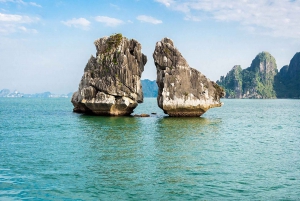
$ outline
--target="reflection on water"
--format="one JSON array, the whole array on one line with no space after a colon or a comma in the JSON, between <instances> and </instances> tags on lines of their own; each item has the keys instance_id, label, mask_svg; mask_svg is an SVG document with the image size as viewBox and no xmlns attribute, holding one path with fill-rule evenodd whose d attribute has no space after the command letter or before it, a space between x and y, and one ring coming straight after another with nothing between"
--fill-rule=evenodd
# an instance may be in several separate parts
<instances>
[{"instance_id":1,"label":"reflection on water","mask_svg":"<svg viewBox=\"0 0 300 201\"><path fill-rule=\"evenodd\" d=\"M165 118L160 118L158 121L158 128L162 134L184 134L188 135L191 134L191 135L204 133L205 132L209 129L209 133L211 133L218 132L219 124L221 123L221 119L210 119L201 117L197 118L193 117L178 118L174 117L163 117Z\"/></svg>"},{"instance_id":2,"label":"reflection on water","mask_svg":"<svg viewBox=\"0 0 300 201\"><path fill-rule=\"evenodd\" d=\"M162 182L167 183L172 186L174 193L186 194L187 197L191 197L189 194L189 187L200 185L197 181L197 176L204 174L206 170L202 167L208 150L210 150L210 146L214 146L214 144L218 143L216 136L219 131L219 128L222 123L220 119L196 118L180 118L166 117L158 120L158 134L155 141L157 152L157 159L159 160L158 167L158 174L162 176ZM173 194L170 190L167 194Z\"/></svg>"},{"instance_id":3,"label":"reflection on water","mask_svg":"<svg viewBox=\"0 0 300 201\"><path fill-rule=\"evenodd\" d=\"M194 177L203 173L201 167L203 155L210 140L215 140L219 127L222 122L221 119L195 118L178 118L154 116L147 118L123 117L100 117L80 115L82 127L86 128L85 135L89 145L85 150L84 158L88 160L86 167L93 176L87 181L87 185L91 187L96 191L105 189L108 192L115 192L115 196L121 196L124 191L129 195L134 192L142 192L143 196L139 193L139 198L143 198L160 199L161 196L168 194L170 199L179 194L185 194L189 197L188 189L192 186L197 184Z\"/></svg>"}]
</instances>

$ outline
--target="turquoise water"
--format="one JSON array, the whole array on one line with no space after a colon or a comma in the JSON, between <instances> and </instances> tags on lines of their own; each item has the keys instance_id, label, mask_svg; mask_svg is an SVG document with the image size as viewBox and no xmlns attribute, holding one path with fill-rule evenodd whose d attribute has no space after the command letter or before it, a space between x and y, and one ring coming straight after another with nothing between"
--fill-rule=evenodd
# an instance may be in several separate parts
<instances>
[{"instance_id":1,"label":"turquoise water","mask_svg":"<svg viewBox=\"0 0 300 201\"><path fill-rule=\"evenodd\" d=\"M22 98L18 99L0 98L0 200L300 200L300 100L223 100L225 106L210 110L200 118L167 118L156 105L156 99L149 98L134 111L138 113L158 113L148 118L122 117L100 117L83 115L72 113L72 106L69 99L38 99Z\"/></svg>"}]
</instances>

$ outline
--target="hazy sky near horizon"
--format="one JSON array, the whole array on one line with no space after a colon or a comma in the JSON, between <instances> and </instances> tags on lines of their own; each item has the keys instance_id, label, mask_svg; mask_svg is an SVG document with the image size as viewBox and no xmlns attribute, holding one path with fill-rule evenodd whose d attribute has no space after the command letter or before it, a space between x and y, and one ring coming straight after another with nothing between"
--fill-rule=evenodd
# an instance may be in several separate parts
<instances>
[{"instance_id":1,"label":"hazy sky near horizon","mask_svg":"<svg viewBox=\"0 0 300 201\"><path fill-rule=\"evenodd\" d=\"M121 33L128 38L134 38L142 44L142 51L148 59L142 79L156 80L156 71L152 56L156 42L165 37L171 38L178 49L186 59L191 67L196 68L212 80L216 81L221 75L225 75L234 65L241 65L243 69L249 67L252 61L259 52L268 51L275 57L278 69L288 64L295 53L300 51L300 0L242 0L238 1L228 0L100 0L53 0L49 1L41 0L0 0L0 90L5 88L26 93L34 93L48 91L59 94L72 92L77 90L85 66L90 56L97 54L93 43L96 39L116 33Z\"/></svg>"}]
</instances>

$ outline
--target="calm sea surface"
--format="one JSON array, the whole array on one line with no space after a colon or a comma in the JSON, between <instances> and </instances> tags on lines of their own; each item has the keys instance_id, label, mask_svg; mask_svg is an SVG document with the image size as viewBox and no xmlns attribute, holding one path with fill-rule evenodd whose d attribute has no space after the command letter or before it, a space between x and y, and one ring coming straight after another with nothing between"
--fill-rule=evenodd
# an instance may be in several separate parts
<instances>
[{"instance_id":1,"label":"calm sea surface","mask_svg":"<svg viewBox=\"0 0 300 201\"><path fill-rule=\"evenodd\" d=\"M72 113L72 105L68 99L0 98L0 200L300 200L300 100L224 100L224 107L211 109L200 118L172 118L165 116L157 106L155 98L148 98L136 108L135 113L158 113L148 118L122 117L100 117L83 115Z\"/></svg>"}]
</instances>

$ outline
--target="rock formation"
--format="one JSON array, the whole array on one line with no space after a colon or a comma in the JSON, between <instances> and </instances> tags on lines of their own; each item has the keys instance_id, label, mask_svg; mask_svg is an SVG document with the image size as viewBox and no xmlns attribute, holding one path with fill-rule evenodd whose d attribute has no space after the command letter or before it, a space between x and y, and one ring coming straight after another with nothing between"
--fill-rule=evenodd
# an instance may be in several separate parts
<instances>
[{"instance_id":1,"label":"rock formation","mask_svg":"<svg viewBox=\"0 0 300 201\"><path fill-rule=\"evenodd\" d=\"M300 98L300 51L293 56L293 57L290 62L290 64L283 67L281 69L277 76L276 75L274 86L275 86L275 90L278 98Z\"/></svg>"},{"instance_id":2,"label":"rock formation","mask_svg":"<svg viewBox=\"0 0 300 201\"><path fill-rule=\"evenodd\" d=\"M80 113L88 113L98 115L130 115L138 104L143 102L143 95L141 83L140 81L142 72L147 61L147 57L141 53L141 44L137 41L133 39L127 39L120 34L116 34L109 37L104 37L99 39L94 42L97 50L96 57L91 56L84 70L84 73L80 82L78 91L73 94L71 102L73 103L74 107L73 111Z\"/></svg>"},{"instance_id":3,"label":"rock formation","mask_svg":"<svg viewBox=\"0 0 300 201\"><path fill-rule=\"evenodd\" d=\"M260 52L253 60L250 67L246 69L242 70L240 67L232 69L224 78L223 75L217 83L221 86L225 88L226 93L225 98L253 98L257 99L264 98L276 98L276 94L273 87L274 83L274 79L278 71L275 58L271 54L267 52Z\"/></svg>"},{"instance_id":4,"label":"rock formation","mask_svg":"<svg viewBox=\"0 0 300 201\"><path fill-rule=\"evenodd\" d=\"M225 77L223 76L222 75L218 84L221 83L221 84L226 86L225 91L225 97L228 98L242 98L242 69L240 65L235 65L227 74Z\"/></svg>"},{"instance_id":5,"label":"rock formation","mask_svg":"<svg viewBox=\"0 0 300 201\"><path fill-rule=\"evenodd\" d=\"M151 81L147 79L143 80L141 80L143 91L144 97L157 97L158 93L158 88L155 80Z\"/></svg>"},{"instance_id":6,"label":"rock formation","mask_svg":"<svg viewBox=\"0 0 300 201\"><path fill-rule=\"evenodd\" d=\"M276 94L274 89L273 88L274 78L278 72L275 58L269 53L267 52L260 52L255 58L252 62L250 67L243 72L243 98L276 98Z\"/></svg>"},{"instance_id":7,"label":"rock formation","mask_svg":"<svg viewBox=\"0 0 300 201\"><path fill-rule=\"evenodd\" d=\"M223 89L214 82L209 80L207 77L195 69L190 67L179 51L175 48L172 39L165 38L158 42L157 41L153 56L157 71L157 80L156 80L159 90L157 99L158 105L164 112L170 116L200 116L208 110L208 109L221 106L220 98L223 97L224 93Z\"/></svg>"},{"instance_id":8,"label":"rock formation","mask_svg":"<svg viewBox=\"0 0 300 201\"><path fill-rule=\"evenodd\" d=\"M291 60L288 68L288 73L287 71L288 76L292 79L296 79L300 77L300 52L299 52L295 54Z\"/></svg>"}]
</instances>

